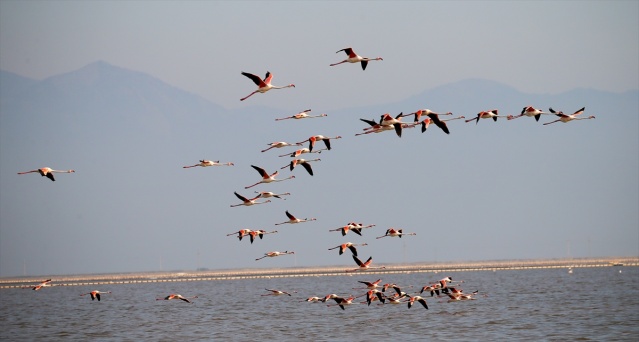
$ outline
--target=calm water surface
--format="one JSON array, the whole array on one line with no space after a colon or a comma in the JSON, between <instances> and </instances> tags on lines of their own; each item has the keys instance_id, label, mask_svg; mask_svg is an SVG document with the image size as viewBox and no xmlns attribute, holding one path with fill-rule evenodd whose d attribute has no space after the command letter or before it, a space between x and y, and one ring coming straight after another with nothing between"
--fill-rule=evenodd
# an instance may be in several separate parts
<instances>
[{"instance_id":1,"label":"calm water surface","mask_svg":"<svg viewBox=\"0 0 639 342\"><path fill-rule=\"evenodd\" d=\"M571 275L566 269L513 270L438 273L386 274L380 275L359 273L348 276L337 276L182 282L83 286L56 286L37 291L18 289L0 289L0 340L7 341L65 340L172 341L236 340L240 341L297 340L342 341L446 341L546 340L639 341L639 267L600 267L596 268L576 268ZM322 303L301 302L306 298L334 293L344 296L364 294L357 280L372 281L382 277L382 283L395 283L410 294L446 276L465 281L461 285L465 292L480 291L477 300L449 303L444 298L428 297L429 311L418 305L408 309L406 304L392 305L362 304L347 306L345 310ZM171 293L200 297L191 304L177 300L155 301ZM290 296L261 296L267 288L298 292ZM113 291L102 296L102 301L91 301L89 296L78 296L92 290Z\"/></svg>"}]
</instances>

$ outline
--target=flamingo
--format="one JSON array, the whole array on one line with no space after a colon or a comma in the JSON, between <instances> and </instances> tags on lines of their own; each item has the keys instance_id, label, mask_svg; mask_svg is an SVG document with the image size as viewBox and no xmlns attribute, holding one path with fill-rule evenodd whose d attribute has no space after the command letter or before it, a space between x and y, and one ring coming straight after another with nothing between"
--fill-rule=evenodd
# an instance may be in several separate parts
<instances>
[{"instance_id":1,"label":"flamingo","mask_svg":"<svg viewBox=\"0 0 639 342\"><path fill-rule=\"evenodd\" d=\"M330 295L326 295L323 299L324 303L325 302L330 299L332 299L336 301L337 302L336 298L342 298L335 294L328 294Z\"/></svg>"},{"instance_id":2,"label":"flamingo","mask_svg":"<svg viewBox=\"0 0 639 342\"><path fill-rule=\"evenodd\" d=\"M366 295L366 302L369 307L371 303L371 302L377 299L382 303L385 303L385 296L383 293L376 289L372 289L368 291L367 291L365 295Z\"/></svg>"},{"instance_id":3,"label":"flamingo","mask_svg":"<svg viewBox=\"0 0 639 342\"><path fill-rule=\"evenodd\" d=\"M247 189L262 183L267 183L284 181L285 180L295 178L294 174L286 178L277 180L275 178L279 173L279 171L275 171L273 174L269 175L263 168L253 165L250 166L254 168L254 169L258 171L262 177L262 180L252 185L244 187Z\"/></svg>"},{"instance_id":4,"label":"flamingo","mask_svg":"<svg viewBox=\"0 0 639 342\"><path fill-rule=\"evenodd\" d=\"M291 224L301 223L305 222L314 221L317 219L315 218L311 218L299 219L289 213L288 209L285 213L289 219L288 221L277 223L274 225Z\"/></svg>"},{"instance_id":5,"label":"flamingo","mask_svg":"<svg viewBox=\"0 0 639 342\"><path fill-rule=\"evenodd\" d=\"M427 129L431 123L432 123L439 127L443 131L447 134L451 134L447 126L446 122L461 119L465 119L465 116L459 116L454 118L446 119L441 119L435 114L431 114L421 122L421 127L421 132L424 133ZM414 127L420 123L420 122L414 122L413 124L405 125L404 128L410 128Z\"/></svg>"},{"instance_id":6,"label":"flamingo","mask_svg":"<svg viewBox=\"0 0 639 342\"><path fill-rule=\"evenodd\" d=\"M337 51L336 53L343 51L348 55L348 58L340 62L336 63L330 64L330 66L335 66L344 63L348 62L349 63L361 63L362 69L365 70L367 65L369 61L380 61L384 60L380 57L374 58L363 57L356 54L351 47L347 47L349 48L342 49Z\"/></svg>"},{"instance_id":7,"label":"flamingo","mask_svg":"<svg viewBox=\"0 0 639 342\"><path fill-rule=\"evenodd\" d=\"M519 115L513 116L511 115L507 117L509 121L510 120L515 119L523 116L534 117L536 121L540 121L539 120L542 114L550 114L539 109L535 109L535 108L531 106L526 106L528 107L524 107Z\"/></svg>"},{"instance_id":8,"label":"flamingo","mask_svg":"<svg viewBox=\"0 0 639 342\"><path fill-rule=\"evenodd\" d=\"M276 295L274 296L285 295L292 296L292 294L288 292L272 289L266 289L264 290L269 291L272 293L264 294L260 295L263 296L267 296ZM297 293L297 291L293 291L293 293Z\"/></svg>"},{"instance_id":9,"label":"flamingo","mask_svg":"<svg viewBox=\"0 0 639 342\"><path fill-rule=\"evenodd\" d=\"M286 86L275 86L271 85L271 81L273 76L268 70L263 80L258 76L250 73L242 72L240 73L253 81L259 88L245 97L240 99L241 101L245 100L256 93L264 93L272 89L280 89L292 87L296 87L293 83Z\"/></svg>"},{"instance_id":10,"label":"flamingo","mask_svg":"<svg viewBox=\"0 0 639 342\"><path fill-rule=\"evenodd\" d=\"M279 155L279 157L290 157L294 158L297 157L302 154L311 153L320 153L325 150L327 150L327 148L319 149L320 150L311 151L307 148L303 148L301 149L295 150L295 151L291 153L287 153L282 155Z\"/></svg>"},{"instance_id":11,"label":"flamingo","mask_svg":"<svg viewBox=\"0 0 639 342\"><path fill-rule=\"evenodd\" d=\"M90 295L92 300L92 301L96 299L99 301L101 300L101 294L109 293L110 295L111 291L103 292L96 290L95 290L88 293L80 294L80 296Z\"/></svg>"},{"instance_id":12,"label":"flamingo","mask_svg":"<svg viewBox=\"0 0 639 342\"><path fill-rule=\"evenodd\" d=\"M242 229L237 232L235 232L227 234L227 236L237 235L240 241L241 241L243 237L249 235L252 230L250 229Z\"/></svg>"},{"instance_id":13,"label":"flamingo","mask_svg":"<svg viewBox=\"0 0 639 342\"><path fill-rule=\"evenodd\" d=\"M479 112L475 117L464 121L467 122L476 121L476 125L478 123L479 119L488 119L492 118L496 123L498 117L504 117L498 115L498 110L496 109L492 109L494 110Z\"/></svg>"},{"instance_id":14,"label":"flamingo","mask_svg":"<svg viewBox=\"0 0 639 342\"><path fill-rule=\"evenodd\" d=\"M404 298L403 296L393 295L395 296L387 297L385 298L388 300L389 304L400 304L404 302L400 301Z\"/></svg>"},{"instance_id":15,"label":"flamingo","mask_svg":"<svg viewBox=\"0 0 639 342\"><path fill-rule=\"evenodd\" d=\"M403 114L404 113L399 113L394 119L390 114L386 113L381 115L380 123L378 123L382 126L393 126L398 137L401 137L403 125L404 123L400 121Z\"/></svg>"},{"instance_id":16,"label":"flamingo","mask_svg":"<svg viewBox=\"0 0 639 342\"><path fill-rule=\"evenodd\" d=\"M346 270L346 272L364 271L372 269L385 269L385 266L377 267L371 267L370 265L372 262L372 256L368 258L366 262L362 262L357 256L353 255L352 256L353 258L359 267L360 268L350 270Z\"/></svg>"},{"instance_id":17,"label":"flamingo","mask_svg":"<svg viewBox=\"0 0 639 342\"><path fill-rule=\"evenodd\" d=\"M296 252L290 251L292 252L286 251L282 252L276 251L271 251L273 252L268 252L263 255L262 257L255 259L256 261L268 257L275 257L289 254L293 254Z\"/></svg>"},{"instance_id":18,"label":"flamingo","mask_svg":"<svg viewBox=\"0 0 639 342\"><path fill-rule=\"evenodd\" d=\"M34 286L28 286L23 288L30 288L33 290L37 291L44 287L47 287L52 285L50 284L52 280L51 279L47 279Z\"/></svg>"},{"instance_id":19,"label":"flamingo","mask_svg":"<svg viewBox=\"0 0 639 342\"><path fill-rule=\"evenodd\" d=\"M259 192L255 191L255 193L259 193L262 198L269 198L273 197L286 200L286 199L280 196L291 195L289 192L279 194L275 194L274 192L267 191Z\"/></svg>"},{"instance_id":20,"label":"flamingo","mask_svg":"<svg viewBox=\"0 0 639 342\"><path fill-rule=\"evenodd\" d=\"M256 197L249 199L241 195L236 192L234 192L237 198L238 198L244 202L239 204L234 205L230 205L230 207L245 206L250 206L259 204L263 204L271 202L272 201L268 200L263 202L256 202L257 199L261 197L261 195L257 195Z\"/></svg>"},{"instance_id":21,"label":"flamingo","mask_svg":"<svg viewBox=\"0 0 639 342\"><path fill-rule=\"evenodd\" d=\"M311 296L313 297L308 297L307 299L300 301L303 302L309 302L313 303L318 302L325 302L325 300L326 299L315 296Z\"/></svg>"},{"instance_id":22,"label":"flamingo","mask_svg":"<svg viewBox=\"0 0 639 342\"><path fill-rule=\"evenodd\" d=\"M193 299L198 298L197 296L191 297L183 297L182 295L178 294L171 294L163 298L156 298L156 300L169 300L178 299L184 301L188 303L193 303L188 299Z\"/></svg>"},{"instance_id":23,"label":"flamingo","mask_svg":"<svg viewBox=\"0 0 639 342\"><path fill-rule=\"evenodd\" d=\"M546 125L551 124L557 122L561 122L566 123L575 120L594 119L595 117L596 116L582 117L576 117L581 114L585 111L585 107L584 107L569 115L564 114L562 111L557 112L555 111L551 108L549 108L549 111L559 117L557 120L545 123L542 125Z\"/></svg>"},{"instance_id":24,"label":"flamingo","mask_svg":"<svg viewBox=\"0 0 639 342\"><path fill-rule=\"evenodd\" d=\"M405 235L416 235L416 233L403 233L403 229L398 229L390 228L386 231L385 235L376 238L378 239L386 237L400 237L400 238Z\"/></svg>"},{"instance_id":25,"label":"flamingo","mask_svg":"<svg viewBox=\"0 0 639 342\"><path fill-rule=\"evenodd\" d=\"M321 159L317 159L307 160L303 159L299 158L301 159L294 159L288 164L282 167L281 169L285 169L285 168L289 167L291 171L298 165L302 165L311 176L314 176L313 171L311 165L308 163L316 161L321 161Z\"/></svg>"},{"instance_id":26,"label":"flamingo","mask_svg":"<svg viewBox=\"0 0 639 342\"><path fill-rule=\"evenodd\" d=\"M302 144L300 143L291 143L280 141L278 142L273 142L268 144L270 147L261 151L261 152L265 152L273 148L280 148L288 146L298 146Z\"/></svg>"},{"instance_id":27,"label":"flamingo","mask_svg":"<svg viewBox=\"0 0 639 342\"><path fill-rule=\"evenodd\" d=\"M358 281L358 282L363 284L367 286L365 287L368 289L373 289L379 287L379 283L381 282L381 279L379 279L373 282L363 281Z\"/></svg>"},{"instance_id":28,"label":"flamingo","mask_svg":"<svg viewBox=\"0 0 639 342\"><path fill-rule=\"evenodd\" d=\"M300 142L297 144L301 144L307 141L309 142L309 152L313 151L313 148L316 141L323 141L325 145L327 150L331 150L330 139L339 139L343 137L339 136L333 137L328 137L321 135L315 135L313 136L312 136L306 140Z\"/></svg>"},{"instance_id":29,"label":"flamingo","mask_svg":"<svg viewBox=\"0 0 639 342\"><path fill-rule=\"evenodd\" d=\"M349 230L351 230L358 235L362 236L361 231L362 229L369 228L376 226L375 224L370 224L365 226L361 223L359 223L349 222L348 224L342 227L336 229L332 229L328 231L341 231L343 237L347 234Z\"/></svg>"},{"instance_id":30,"label":"flamingo","mask_svg":"<svg viewBox=\"0 0 639 342\"><path fill-rule=\"evenodd\" d=\"M426 301L423 297L419 296L409 296L408 307L409 308L411 308L415 301L419 302L420 303L424 306L424 308L428 310L428 307Z\"/></svg>"},{"instance_id":31,"label":"flamingo","mask_svg":"<svg viewBox=\"0 0 639 342\"><path fill-rule=\"evenodd\" d=\"M394 284L385 284L383 288L382 292L386 292L384 291L389 288L393 288L396 291L399 296L403 297L407 296L407 293L402 291L400 287L393 283ZM412 287L411 285L410 287Z\"/></svg>"},{"instance_id":32,"label":"flamingo","mask_svg":"<svg viewBox=\"0 0 639 342\"><path fill-rule=\"evenodd\" d=\"M360 119L360 120L369 124L370 127L363 128L365 132L356 134L354 135L357 136L374 133L380 133L385 131L394 130L399 137L401 137L401 131L403 127L403 124L391 125L383 125L372 120L364 119Z\"/></svg>"},{"instance_id":33,"label":"flamingo","mask_svg":"<svg viewBox=\"0 0 639 342\"><path fill-rule=\"evenodd\" d=\"M263 238L263 235L275 233L278 233L278 231L274 231L268 232L264 230L252 230L254 231L250 231L249 234L251 245L257 236L258 237L261 239Z\"/></svg>"},{"instance_id":34,"label":"flamingo","mask_svg":"<svg viewBox=\"0 0 639 342\"><path fill-rule=\"evenodd\" d=\"M311 115L307 114L311 111L311 109L307 109L292 116L281 118L276 118L275 121L278 121L290 119L298 119L313 118L326 117L327 115L328 114Z\"/></svg>"},{"instance_id":35,"label":"flamingo","mask_svg":"<svg viewBox=\"0 0 639 342\"><path fill-rule=\"evenodd\" d=\"M39 168L39 169L23 172L18 172L19 175L38 172L41 176L45 176L51 180L51 181L55 181L55 179L53 173L73 173L76 171L74 170L69 170L65 171L61 170L55 170L48 167Z\"/></svg>"},{"instance_id":36,"label":"flamingo","mask_svg":"<svg viewBox=\"0 0 639 342\"><path fill-rule=\"evenodd\" d=\"M339 297L333 298L336 302L337 303L332 305L330 304L326 305L328 306L338 306L343 310L345 310L345 305L349 305L356 304L352 301L357 297L351 296L348 298Z\"/></svg>"},{"instance_id":37,"label":"flamingo","mask_svg":"<svg viewBox=\"0 0 639 342\"><path fill-rule=\"evenodd\" d=\"M339 248L339 255L342 255L347 248L350 249L353 255L357 256L357 251L355 247L356 246L366 246L367 244L368 243L356 244L355 244L351 242L347 242L347 243L342 244L332 248L327 249L331 250Z\"/></svg>"},{"instance_id":38,"label":"flamingo","mask_svg":"<svg viewBox=\"0 0 639 342\"><path fill-rule=\"evenodd\" d=\"M421 288L420 294L424 292L424 291L429 292L430 292L431 296L431 297L435 295L433 294L437 294L437 296L439 296L441 288L441 284L431 284L433 285L428 285Z\"/></svg>"},{"instance_id":39,"label":"flamingo","mask_svg":"<svg viewBox=\"0 0 639 342\"><path fill-rule=\"evenodd\" d=\"M221 166L234 166L234 163L230 162L224 163L220 163L220 161L200 160L200 163L188 166L183 166L183 168L187 168L200 167Z\"/></svg>"},{"instance_id":40,"label":"flamingo","mask_svg":"<svg viewBox=\"0 0 639 342\"><path fill-rule=\"evenodd\" d=\"M437 113L429 109L421 109L417 111L412 113L407 114L403 114L402 117L407 116L414 115L414 122L416 123L420 121L422 115L423 116L428 116L432 114L438 117L440 115L452 115L452 112L441 113Z\"/></svg>"}]
</instances>

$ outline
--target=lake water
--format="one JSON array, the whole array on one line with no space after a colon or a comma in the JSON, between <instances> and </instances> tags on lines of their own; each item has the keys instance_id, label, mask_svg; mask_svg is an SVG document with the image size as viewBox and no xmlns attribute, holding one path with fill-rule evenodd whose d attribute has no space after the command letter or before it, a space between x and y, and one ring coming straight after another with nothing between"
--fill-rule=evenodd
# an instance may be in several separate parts
<instances>
[{"instance_id":1,"label":"lake water","mask_svg":"<svg viewBox=\"0 0 639 342\"><path fill-rule=\"evenodd\" d=\"M272 341L276 340L297 341L505 341L519 340L532 341L547 340L639 341L639 267L613 267L575 268L571 275L566 269L476 271L437 273L383 274L358 273L341 276L201 281L83 286L51 286L38 291L19 289L0 289L0 341L66 340L169 341ZM320 303L309 303L302 301L311 296L323 296L333 293L343 296L364 294L358 281L373 281L382 277L382 283L395 283L410 294L446 276L465 281L460 286L467 293L478 290L477 300L448 303L447 298L427 297L429 311L418 304L409 309L406 304L394 305L361 304L346 306L346 310ZM178 293L188 297L199 296L190 304L179 300L155 301L171 293ZM111 291L98 302L81 295L92 290ZM267 288L293 292L293 296L261 296Z\"/></svg>"}]
</instances>

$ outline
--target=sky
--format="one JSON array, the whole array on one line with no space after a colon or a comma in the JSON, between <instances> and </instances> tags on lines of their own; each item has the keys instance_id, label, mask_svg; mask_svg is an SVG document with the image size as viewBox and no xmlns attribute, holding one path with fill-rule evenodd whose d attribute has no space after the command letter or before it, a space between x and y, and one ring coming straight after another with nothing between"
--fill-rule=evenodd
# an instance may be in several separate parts
<instances>
[{"instance_id":1,"label":"sky","mask_svg":"<svg viewBox=\"0 0 639 342\"><path fill-rule=\"evenodd\" d=\"M428 89L459 81L476 78L497 81L529 94L560 94L580 87L617 93L639 89L639 1L521 1L325 2L227 1L206 2L94 1L0 1L0 69L39 80L78 69L99 60L124 68L143 72L229 109L249 108L256 105L290 110L289 115L309 107L318 112L397 102ZM160 252L150 242L142 247L141 253L154 255L139 263L131 262L131 255L119 250L117 237L103 237L112 244L95 248L96 260L90 259L91 247L84 245L76 251L61 237L48 232L41 236L53 245L46 261L29 261L29 267L1 264L0 275L118 272L196 268L256 267L252 260L267 250L252 249L246 261L224 247L208 252L202 236L189 251L160 241L157 246L177 252ZM457 238L470 238L478 259L496 259L639 254L637 214L622 206L626 219L617 217L630 246L618 251L595 226L585 237L576 225L555 241L547 236L550 253L518 250L528 240L539 244L536 232L514 233L506 222L495 222L496 227L487 234L463 233ZM379 194L356 189L364 205L375 204L381 216L390 205L402 208L388 211L389 221L368 222L368 216L341 213L318 229L336 228L353 219L379 225L376 236L399 219L399 224L415 230L425 219L414 211L423 209L427 216L438 215L431 202L446 202L453 207L458 199L448 193L421 203L391 203L370 200ZM433 243L434 236L452 234L434 229L432 234L420 234L411 242L395 242L394 252L374 254L380 262L473 259L471 250L456 250L454 239ZM543 193L543 184L533 180L523 183L521 192L536 200L556 197L565 200L584 200L575 184L557 184L556 193ZM256 89L254 83L240 75L241 70L261 75L272 71L274 85L296 84L296 88L256 95L244 102L238 100ZM327 66L345 59L345 53L336 51L351 46L359 55L384 58L370 63L365 72L355 65ZM575 149L560 166L565 171L576 165L590 166L588 149L594 141L577 147L574 141L565 141ZM294 260L266 260L270 266L333 264L354 264L350 261L333 257L325 261L306 259L298 252ZM481 203L464 224L491 225L497 214ZM472 159L476 170L491 169L506 154ZM569 127L581 141L595 132L586 127L594 122L583 121ZM597 190L609 187L598 171L582 170L580 180L598 179ZM316 209L331 209L332 193L314 196L320 203ZM403 178L394 201L414 191ZM337 235L318 239L316 243L330 247L341 242ZM252 183L256 174L245 164L241 183ZM526 217L542 225L560 214L547 213L539 217ZM625 171L636 169L636 157L620 162ZM280 241L308 239L304 234L279 235ZM463 197L491 190L474 184ZM228 176L228 169L191 169L193 172L213 172ZM500 251L494 247L510 240L524 241ZM40 245L36 240L25 245L26 254L31 255ZM128 238L143 239L148 232L124 232ZM264 214L266 205L253 208L230 208ZM48 208L37 221L47 222L47 214L65 216ZM287 249L265 238L263 248ZM500 210L522 198L503 199ZM60 254L54 245L83 255ZM61 176L65 182L84 177L79 174ZM2 258L22 259L12 253L0 251ZM335 177L328 181L346 187L350 185ZM433 253L417 253L426 242ZM415 159L415 154L405 150L400 158ZM638 188L625 200L635 204ZM221 200L226 205L237 202L232 195ZM269 132L268 137L256 141L261 145L277 135ZM268 221L284 219L280 209ZM3 231L35 228L3 226ZM445 182L457 181L446 175L436 175ZM462 160L453 158L450 163L466 167ZM156 235L174 234L159 227ZM234 231L226 220L224 233ZM105 259L116 251L124 256ZM129 214L132 221L143 224L135 215ZM323 161L327 169L340 167ZM183 210L192 209L181 203L176 206ZM407 167L421 167L409 160ZM349 164L349 156L337 160ZM305 207L288 205L300 212ZM189 253L188 259L174 255ZM101 213L100 218L108 221L108 215ZM142 204L140 210L154 210Z\"/></svg>"}]
</instances>

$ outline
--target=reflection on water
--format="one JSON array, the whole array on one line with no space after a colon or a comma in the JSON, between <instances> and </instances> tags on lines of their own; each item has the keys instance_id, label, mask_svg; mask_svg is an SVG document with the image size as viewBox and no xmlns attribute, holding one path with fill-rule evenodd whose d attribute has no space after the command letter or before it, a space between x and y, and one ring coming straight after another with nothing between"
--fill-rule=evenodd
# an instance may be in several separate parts
<instances>
[{"instance_id":1,"label":"reflection on water","mask_svg":"<svg viewBox=\"0 0 639 342\"><path fill-rule=\"evenodd\" d=\"M243 340L343 340L357 341L386 340L522 340L636 340L639 335L639 267L601 267L596 268L555 269L453 272L373 275L364 273L351 275L210 281L51 287L38 291L11 289L0 289L0 339L7 340ZM422 286L435 282L445 276L464 281L460 285L466 293L478 290L477 300L449 303L446 298L431 297L426 293L429 311L418 305L408 309L406 303L395 305L361 304L346 306L346 310L320 303L303 302L309 296L323 296L333 293L343 296L364 294L360 281L374 281L382 277L381 283L395 283L410 295L420 291ZM199 296L190 304L179 300L155 301L171 293L178 293L188 297ZM99 302L80 295L92 290L113 291ZM292 296L263 296L268 288L297 293Z\"/></svg>"}]
</instances>

